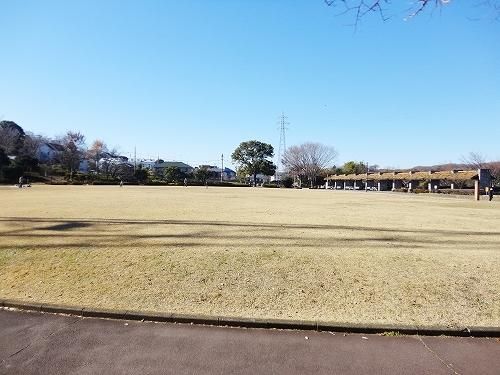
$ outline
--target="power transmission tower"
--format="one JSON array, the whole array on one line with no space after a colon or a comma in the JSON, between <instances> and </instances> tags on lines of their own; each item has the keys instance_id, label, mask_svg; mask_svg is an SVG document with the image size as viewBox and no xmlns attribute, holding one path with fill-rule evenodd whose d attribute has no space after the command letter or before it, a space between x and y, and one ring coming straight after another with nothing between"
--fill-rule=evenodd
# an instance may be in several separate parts
<instances>
[{"instance_id":1,"label":"power transmission tower","mask_svg":"<svg viewBox=\"0 0 500 375\"><path fill-rule=\"evenodd\" d=\"M278 151L278 159L276 165L276 175L275 177L276 181L280 181L281 177L279 173L283 171L283 164L281 159L284 154L286 150L286 131L288 130L287 125L289 125L288 118L282 111L279 122L280 136L280 141Z\"/></svg>"}]
</instances>

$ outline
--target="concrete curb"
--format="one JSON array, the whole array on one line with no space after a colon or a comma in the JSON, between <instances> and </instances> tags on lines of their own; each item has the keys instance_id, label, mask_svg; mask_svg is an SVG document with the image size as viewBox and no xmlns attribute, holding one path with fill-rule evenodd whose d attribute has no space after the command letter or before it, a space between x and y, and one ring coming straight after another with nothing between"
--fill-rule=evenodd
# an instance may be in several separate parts
<instances>
[{"instance_id":1,"label":"concrete curb","mask_svg":"<svg viewBox=\"0 0 500 375\"><path fill-rule=\"evenodd\" d=\"M227 327L254 328L318 331L373 334L394 333L405 335L472 337L500 337L500 327L466 327L462 329L436 326L424 327L401 325L378 325L346 324L316 321L265 319L260 319L195 315L150 312L126 310L116 310L89 308L51 304L46 304L13 300L0 300L0 308L9 308L46 313L56 313L95 318L175 323L194 324Z\"/></svg>"}]
</instances>

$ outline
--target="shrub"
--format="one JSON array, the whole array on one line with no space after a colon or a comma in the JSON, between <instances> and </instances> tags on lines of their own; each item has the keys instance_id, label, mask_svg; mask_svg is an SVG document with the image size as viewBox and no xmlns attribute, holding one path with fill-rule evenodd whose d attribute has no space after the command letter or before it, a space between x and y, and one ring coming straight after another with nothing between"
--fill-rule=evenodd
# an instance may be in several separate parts
<instances>
[{"instance_id":1,"label":"shrub","mask_svg":"<svg viewBox=\"0 0 500 375\"><path fill-rule=\"evenodd\" d=\"M416 194L422 194L429 193L429 190L428 189L418 188L416 189L415 189L412 191Z\"/></svg>"},{"instance_id":2,"label":"shrub","mask_svg":"<svg viewBox=\"0 0 500 375\"><path fill-rule=\"evenodd\" d=\"M293 186L293 178L288 176L289 177L285 177L282 181L282 186L286 188L292 188Z\"/></svg>"}]
</instances>

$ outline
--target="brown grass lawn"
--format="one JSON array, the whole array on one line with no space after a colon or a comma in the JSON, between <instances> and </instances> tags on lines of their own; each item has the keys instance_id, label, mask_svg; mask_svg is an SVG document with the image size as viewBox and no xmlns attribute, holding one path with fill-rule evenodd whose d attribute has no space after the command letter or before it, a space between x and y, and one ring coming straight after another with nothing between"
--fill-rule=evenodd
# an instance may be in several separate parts
<instances>
[{"instance_id":1,"label":"brown grass lawn","mask_svg":"<svg viewBox=\"0 0 500 375\"><path fill-rule=\"evenodd\" d=\"M500 203L419 195L380 193L234 188L97 187L87 186L63 187L35 186L30 189L0 188L0 297L30 301L97 307L247 317L319 320L343 323L376 323L463 326L467 325L500 326Z\"/></svg>"}]
</instances>

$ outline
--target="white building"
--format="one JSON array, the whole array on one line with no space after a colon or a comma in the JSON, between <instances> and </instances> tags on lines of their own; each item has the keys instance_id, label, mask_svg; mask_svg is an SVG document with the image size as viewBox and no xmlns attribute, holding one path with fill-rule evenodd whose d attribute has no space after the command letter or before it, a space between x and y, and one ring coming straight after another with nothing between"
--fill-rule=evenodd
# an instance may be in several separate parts
<instances>
[{"instance_id":1,"label":"white building","mask_svg":"<svg viewBox=\"0 0 500 375\"><path fill-rule=\"evenodd\" d=\"M158 162L152 159L139 159L141 160L137 160L136 163L137 167L141 166L142 168L143 169L154 170L155 166L157 163Z\"/></svg>"}]
</instances>

